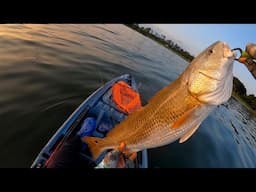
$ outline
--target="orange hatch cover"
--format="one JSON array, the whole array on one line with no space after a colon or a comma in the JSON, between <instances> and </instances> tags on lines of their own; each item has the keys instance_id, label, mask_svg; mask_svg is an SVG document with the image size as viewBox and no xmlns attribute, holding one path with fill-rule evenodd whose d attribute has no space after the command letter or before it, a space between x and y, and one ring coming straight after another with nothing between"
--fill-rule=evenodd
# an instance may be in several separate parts
<instances>
[{"instance_id":1,"label":"orange hatch cover","mask_svg":"<svg viewBox=\"0 0 256 192\"><path fill-rule=\"evenodd\" d=\"M131 113L135 111L139 108L141 107L141 102L139 93L132 89L127 83L123 81L119 81L112 86L112 94L113 100L120 109L128 113Z\"/></svg>"}]
</instances>

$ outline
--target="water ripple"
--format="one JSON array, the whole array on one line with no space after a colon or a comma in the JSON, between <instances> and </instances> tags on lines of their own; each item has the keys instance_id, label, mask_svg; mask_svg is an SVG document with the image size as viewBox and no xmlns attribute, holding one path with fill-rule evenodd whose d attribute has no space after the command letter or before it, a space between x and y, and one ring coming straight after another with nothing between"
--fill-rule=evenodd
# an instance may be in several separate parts
<instances>
[{"instance_id":1,"label":"water ripple","mask_svg":"<svg viewBox=\"0 0 256 192\"><path fill-rule=\"evenodd\" d=\"M143 103L144 104L159 90L177 78L189 63L164 47L123 25L81 25L51 24L47 25L35 24L18 25L1 25L0 32L0 107L0 126L1 130L0 141L0 167L29 167L37 154L47 141L83 100L110 79L125 73L129 73L134 76L139 86ZM202 124L193 136L183 144L176 142L163 147L149 150L149 161L151 167L256 167L256 119L242 106L233 98L226 103L216 108Z\"/></svg>"}]
</instances>

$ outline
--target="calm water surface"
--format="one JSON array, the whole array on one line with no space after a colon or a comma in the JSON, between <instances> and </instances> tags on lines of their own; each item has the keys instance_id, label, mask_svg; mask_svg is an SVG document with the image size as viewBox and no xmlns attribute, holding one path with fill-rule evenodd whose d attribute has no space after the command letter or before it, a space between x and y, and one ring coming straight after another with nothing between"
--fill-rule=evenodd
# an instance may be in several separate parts
<instances>
[{"instance_id":1,"label":"calm water surface","mask_svg":"<svg viewBox=\"0 0 256 192\"><path fill-rule=\"evenodd\" d=\"M98 88L110 79L125 73L133 75L137 81L142 98L144 104L160 89L177 78L184 69L188 63L177 55L147 38L123 25L27 25L0 25L0 127L1 131L0 138L0 167L29 167L41 149L54 133L78 106L85 99ZM149 150L149 167L256 167L256 144L255 140L256 134L256 119L232 98L228 103L220 106L203 122L197 132L184 144L173 143L167 146Z\"/></svg>"}]
</instances>

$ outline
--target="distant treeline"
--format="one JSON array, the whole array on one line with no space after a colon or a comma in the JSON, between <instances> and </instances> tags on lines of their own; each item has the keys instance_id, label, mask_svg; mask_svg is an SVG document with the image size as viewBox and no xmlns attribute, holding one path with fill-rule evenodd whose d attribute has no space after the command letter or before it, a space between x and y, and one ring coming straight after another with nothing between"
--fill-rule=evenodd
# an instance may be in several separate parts
<instances>
[{"instance_id":1,"label":"distant treeline","mask_svg":"<svg viewBox=\"0 0 256 192\"><path fill-rule=\"evenodd\" d=\"M150 28L147 28L141 27L137 24L125 24L129 27L150 38L156 41L166 47L177 53L178 55L182 56L182 57L190 62L191 61L194 59L194 56L193 56L188 52L180 47L177 43L175 43L171 40L166 40L166 36L161 34L159 34L155 32Z\"/></svg>"},{"instance_id":2,"label":"distant treeline","mask_svg":"<svg viewBox=\"0 0 256 192\"><path fill-rule=\"evenodd\" d=\"M194 56L193 56L189 53L181 48L179 45L170 40L166 40L164 35L156 33L155 31L155 34L151 28L147 28L141 27L137 24L125 24L129 27L154 40L166 47L170 49L190 62L191 61L194 59ZM249 106L252 110L256 110L256 98L253 94L247 95L247 92L245 87L241 81L236 77L234 77L233 82L233 96L234 94L237 98L238 97Z\"/></svg>"},{"instance_id":3,"label":"distant treeline","mask_svg":"<svg viewBox=\"0 0 256 192\"><path fill-rule=\"evenodd\" d=\"M234 77L233 82L233 92L237 93L235 94L237 95L246 103L254 110L256 110L256 97L252 94L247 95L247 91L244 85L243 84L238 78Z\"/></svg>"}]
</instances>

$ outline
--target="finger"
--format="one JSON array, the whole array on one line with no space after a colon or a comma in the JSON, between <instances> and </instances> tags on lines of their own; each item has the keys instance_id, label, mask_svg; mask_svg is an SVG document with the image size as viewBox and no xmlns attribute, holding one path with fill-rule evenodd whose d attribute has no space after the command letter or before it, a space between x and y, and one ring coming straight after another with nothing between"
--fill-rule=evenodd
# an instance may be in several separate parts
<instances>
[{"instance_id":1,"label":"finger","mask_svg":"<svg viewBox=\"0 0 256 192\"><path fill-rule=\"evenodd\" d=\"M129 157L130 160L134 161L135 160L137 156L137 152L133 152Z\"/></svg>"},{"instance_id":2,"label":"finger","mask_svg":"<svg viewBox=\"0 0 256 192\"><path fill-rule=\"evenodd\" d=\"M122 153L127 157L128 157L134 153L134 152L128 149L125 149Z\"/></svg>"},{"instance_id":3,"label":"finger","mask_svg":"<svg viewBox=\"0 0 256 192\"><path fill-rule=\"evenodd\" d=\"M123 157L124 156L119 156L119 158L117 164L117 168L124 168L125 166L125 161Z\"/></svg>"},{"instance_id":4,"label":"finger","mask_svg":"<svg viewBox=\"0 0 256 192\"><path fill-rule=\"evenodd\" d=\"M128 149L126 149L123 151L122 152L126 157L128 157L134 153L134 152Z\"/></svg>"},{"instance_id":5,"label":"finger","mask_svg":"<svg viewBox=\"0 0 256 192\"><path fill-rule=\"evenodd\" d=\"M121 152L125 151L126 147L125 143L123 142L122 141L118 148L119 151Z\"/></svg>"}]
</instances>

